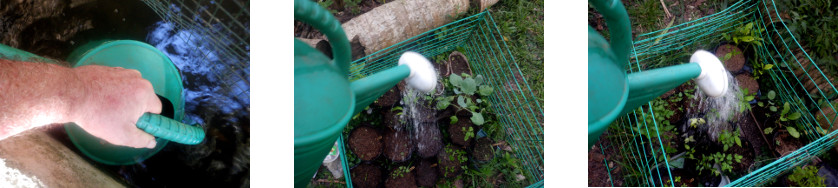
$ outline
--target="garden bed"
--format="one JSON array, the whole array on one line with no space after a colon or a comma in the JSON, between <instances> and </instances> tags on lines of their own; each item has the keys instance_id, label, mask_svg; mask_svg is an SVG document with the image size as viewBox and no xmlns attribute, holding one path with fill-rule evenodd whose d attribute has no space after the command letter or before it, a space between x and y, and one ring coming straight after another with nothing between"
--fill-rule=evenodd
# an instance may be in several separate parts
<instances>
[{"instance_id":1,"label":"garden bed","mask_svg":"<svg viewBox=\"0 0 838 188\"><path fill-rule=\"evenodd\" d=\"M341 153L346 159L352 186L357 187L422 187L464 185L471 187L516 187L528 185L525 180L525 173L520 169L521 161L511 156L515 154L504 140L505 134L501 128L495 113L489 108L492 104L488 98L494 91L484 76L468 74L473 72L468 65L464 54L457 52L447 52L433 58L442 87L428 93L418 93L400 83L387 92L373 105L354 117L344 131L345 145L347 149ZM360 176L374 176L375 178L360 179ZM449 68L454 72L447 76Z\"/></svg>"}]
</instances>

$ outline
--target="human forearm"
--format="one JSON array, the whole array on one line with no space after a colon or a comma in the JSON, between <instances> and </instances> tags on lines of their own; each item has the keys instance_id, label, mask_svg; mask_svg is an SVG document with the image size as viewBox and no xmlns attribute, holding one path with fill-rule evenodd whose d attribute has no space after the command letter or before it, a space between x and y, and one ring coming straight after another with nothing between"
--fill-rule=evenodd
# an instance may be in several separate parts
<instances>
[{"instance_id":1,"label":"human forearm","mask_svg":"<svg viewBox=\"0 0 838 188\"><path fill-rule=\"evenodd\" d=\"M0 97L0 140L19 133L29 129L53 123L72 122L71 112L75 102L81 99L80 94L85 92L83 86L78 83L78 76L74 73L73 69L52 64L43 63L19 62L0 60Z\"/></svg>"}]
</instances>

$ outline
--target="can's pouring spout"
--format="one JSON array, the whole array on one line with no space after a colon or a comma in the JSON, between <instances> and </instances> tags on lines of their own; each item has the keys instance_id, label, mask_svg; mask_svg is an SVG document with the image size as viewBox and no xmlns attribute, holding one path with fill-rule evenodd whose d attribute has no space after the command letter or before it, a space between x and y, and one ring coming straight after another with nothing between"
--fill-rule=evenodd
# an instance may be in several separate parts
<instances>
[{"instance_id":1,"label":"can's pouring spout","mask_svg":"<svg viewBox=\"0 0 838 188\"><path fill-rule=\"evenodd\" d=\"M701 72L699 76L695 78L695 80L700 89L707 95L711 97L717 97L722 95L727 92L729 81L728 74L721 62L715 55L707 51L700 50L691 55L690 61L698 64L701 68Z\"/></svg>"},{"instance_id":2,"label":"can's pouring spout","mask_svg":"<svg viewBox=\"0 0 838 188\"><path fill-rule=\"evenodd\" d=\"M398 66L374 74L352 82L350 83L350 87L355 95L356 104L354 114L359 112L379 98L391 88L404 79L408 86L422 92L429 92L436 88L437 80L437 74L429 60L419 53L413 52L405 52L399 59Z\"/></svg>"}]
</instances>

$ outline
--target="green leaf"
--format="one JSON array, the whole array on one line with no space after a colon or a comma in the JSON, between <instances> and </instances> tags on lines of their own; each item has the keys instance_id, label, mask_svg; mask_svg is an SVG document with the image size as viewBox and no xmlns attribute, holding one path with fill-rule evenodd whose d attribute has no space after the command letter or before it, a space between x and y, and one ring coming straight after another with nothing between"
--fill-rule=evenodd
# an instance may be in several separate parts
<instances>
[{"instance_id":1,"label":"green leaf","mask_svg":"<svg viewBox=\"0 0 838 188\"><path fill-rule=\"evenodd\" d=\"M447 108L450 104L450 101L444 100L438 100L436 104L436 105L437 110L443 110Z\"/></svg>"},{"instance_id":2,"label":"green leaf","mask_svg":"<svg viewBox=\"0 0 838 188\"><path fill-rule=\"evenodd\" d=\"M466 104L463 96L458 96L457 100L457 104L461 107L466 108L467 106L467 104Z\"/></svg>"},{"instance_id":3,"label":"green leaf","mask_svg":"<svg viewBox=\"0 0 838 188\"><path fill-rule=\"evenodd\" d=\"M765 64L763 68L764 70L768 70L772 68L773 68L774 65L772 64Z\"/></svg>"},{"instance_id":4,"label":"green leaf","mask_svg":"<svg viewBox=\"0 0 838 188\"><path fill-rule=\"evenodd\" d=\"M481 85L479 88L479 89L478 93L483 96L488 96L492 94L493 92L493 88L491 86Z\"/></svg>"},{"instance_id":5,"label":"green leaf","mask_svg":"<svg viewBox=\"0 0 838 188\"><path fill-rule=\"evenodd\" d=\"M472 112L472 117L470 118L473 124L474 123L476 125L483 125L485 123L484 120L484 119L481 113Z\"/></svg>"},{"instance_id":6,"label":"green leaf","mask_svg":"<svg viewBox=\"0 0 838 188\"><path fill-rule=\"evenodd\" d=\"M768 92L767 96L770 100L774 100L774 99L776 95L775 91L773 90L772 90Z\"/></svg>"},{"instance_id":7,"label":"green leaf","mask_svg":"<svg viewBox=\"0 0 838 188\"><path fill-rule=\"evenodd\" d=\"M450 119L450 124L452 125L457 123L458 121L458 120L457 116L451 116Z\"/></svg>"},{"instance_id":8,"label":"green leaf","mask_svg":"<svg viewBox=\"0 0 838 188\"><path fill-rule=\"evenodd\" d=\"M728 61L730 58L731 60L731 58L733 54L732 53L728 53L723 57L723 61Z\"/></svg>"},{"instance_id":9,"label":"green leaf","mask_svg":"<svg viewBox=\"0 0 838 188\"><path fill-rule=\"evenodd\" d=\"M766 128L764 130L764 134L769 134L773 132L773 128L771 127Z\"/></svg>"},{"instance_id":10,"label":"green leaf","mask_svg":"<svg viewBox=\"0 0 838 188\"><path fill-rule=\"evenodd\" d=\"M775 112L777 111L777 107L775 106L771 106L769 107L770 111Z\"/></svg>"},{"instance_id":11,"label":"green leaf","mask_svg":"<svg viewBox=\"0 0 838 188\"><path fill-rule=\"evenodd\" d=\"M787 117L787 119L792 120L796 120L800 118L801 116L802 115L798 112L795 112L791 114Z\"/></svg>"},{"instance_id":12,"label":"green leaf","mask_svg":"<svg viewBox=\"0 0 838 188\"><path fill-rule=\"evenodd\" d=\"M752 101L754 98L754 96L747 96L743 98L746 100L743 100L747 102L748 101Z\"/></svg>"},{"instance_id":13,"label":"green leaf","mask_svg":"<svg viewBox=\"0 0 838 188\"><path fill-rule=\"evenodd\" d=\"M742 147L740 138L739 137L735 137L735 142L738 146Z\"/></svg>"},{"instance_id":14,"label":"green leaf","mask_svg":"<svg viewBox=\"0 0 838 188\"><path fill-rule=\"evenodd\" d=\"M795 138L799 138L800 136L799 132L793 127L788 126L787 128L786 126L786 128L789 133L789 134Z\"/></svg>"},{"instance_id":15,"label":"green leaf","mask_svg":"<svg viewBox=\"0 0 838 188\"><path fill-rule=\"evenodd\" d=\"M786 114L788 113L790 109L789 104L788 102L785 102L783 108L783 110L781 112L781 116Z\"/></svg>"},{"instance_id":16,"label":"green leaf","mask_svg":"<svg viewBox=\"0 0 838 188\"><path fill-rule=\"evenodd\" d=\"M468 95L473 95L477 90L477 84L476 84L474 79L469 77L470 78L465 78L462 83L462 92Z\"/></svg>"},{"instance_id":17,"label":"green leaf","mask_svg":"<svg viewBox=\"0 0 838 188\"><path fill-rule=\"evenodd\" d=\"M449 81L453 86L457 87L461 87L462 81L463 83L463 78L456 74L451 74Z\"/></svg>"},{"instance_id":18,"label":"green leaf","mask_svg":"<svg viewBox=\"0 0 838 188\"><path fill-rule=\"evenodd\" d=\"M757 103L759 107L764 107L764 103L760 101L760 102Z\"/></svg>"},{"instance_id":19,"label":"green leaf","mask_svg":"<svg viewBox=\"0 0 838 188\"><path fill-rule=\"evenodd\" d=\"M478 85L482 85L484 80L482 75L477 75L475 78L475 83Z\"/></svg>"}]
</instances>

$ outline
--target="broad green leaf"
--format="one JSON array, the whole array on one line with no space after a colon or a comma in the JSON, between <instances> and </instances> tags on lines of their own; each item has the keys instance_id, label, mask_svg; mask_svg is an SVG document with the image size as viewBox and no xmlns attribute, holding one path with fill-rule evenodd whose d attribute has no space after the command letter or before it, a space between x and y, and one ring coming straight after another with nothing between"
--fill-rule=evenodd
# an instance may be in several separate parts
<instances>
[{"instance_id":1,"label":"broad green leaf","mask_svg":"<svg viewBox=\"0 0 838 188\"><path fill-rule=\"evenodd\" d=\"M476 92L477 88L477 84L476 84L474 79L469 77L470 78L465 78L462 83L462 92L468 95L472 95Z\"/></svg>"},{"instance_id":2,"label":"broad green leaf","mask_svg":"<svg viewBox=\"0 0 838 188\"><path fill-rule=\"evenodd\" d=\"M776 95L775 91L773 90L772 90L768 92L767 96L770 100L774 100L774 99Z\"/></svg>"},{"instance_id":3,"label":"broad green leaf","mask_svg":"<svg viewBox=\"0 0 838 188\"><path fill-rule=\"evenodd\" d=\"M741 143L741 139L738 137L735 138L735 143L739 146L741 147L742 146Z\"/></svg>"},{"instance_id":4,"label":"broad green leaf","mask_svg":"<svg viewBox=\"0 0 838 188\"><path fill-rule=\"evenodd\" d=\"M494 89L493 88L493 87L485 85L481 85L479 88L479 89L478 93L483 96L488 96L492 94Z\"/></svg>"},{"instance_id":5,"label":"broad green leaf","mask_svg":"<svg viewBox=\"0 0 838 188\"><path fill-rule=\"evenodd\" d=\"M457 123L458 121L458 120L457 116L451 116L450 119L450 124L452 125Z\"/></svg>"},{"instance_id":6,"label":"broad green leaf","mask_svg":"<svg viewBox=\"0 0 838 188\"><path fill-rule=\"evenodd\" d=\"M760 102L757 103L759 107L764 107L764 103L760 101Z\"/></svg>"},{"instance_id":7,"label":"broad green leaf","mask_svg":"<svg viewBox=\"0 0 838 188\"><path fill-rule=\"evenodd\" d=\"M481 99L477 99L476 102L478 103L482 103L482 100Z\"/></svg>"},{"instance_id":8,"label":"broad green leaf","mask_svg":"<svg viewBox=\"0 0 838 188\"><path fill-rule=\"evenodd\" d=\"M795 112L791 114L787 117L787 119L792 120L796 120L800 118L801 116L802 115L798 112Z\"/></svg>"},{"instance_id":9,"label":"broad green leaf","mask_svg":"<svg viewBox=\"0 0 838 188\"><path fill-rule=\"evenodd\" d=\"M793 127L789 127L791 126L787 127L786 128L790 135L794 137L795 138L799 138L800 136L799 132Z\"/></svg>"},{"instance_id":10,"label":"broad green leaf","mask_svg":"<svg viewBox=\"0 0 838 188\"><path fill-rule=\"evenodd\" d=\"M770 111L774 112L778 111L777 110L776 106L771 106L769 107Z\"/></svg>"},{"instance_id":11,"label":"broad green leaf","mask_svg":"<svg viewBox=\"0 0 838 188\"><path fill-rule=\"evenodd\" d=\"M732 53L728 53L723 57L723 61L728 61L730 58L731 60L731 58L733 54Z\"/></svg>"},{"instance_id":12,"label":"broad green leaf","mask_svg":"<svg viewBox=\"0 0 838 188\"><path fill-rule=\"evenodd\" d=\"M456 74L451 74L449 81L453 86L457 87L461 87L461 86L463 80L463 78Z\"/></svg>"},{"instance_id":13,"label":"broad green leaf","mask_svg":"<svg viewBox=\"0 0 838 188\"><path fill-rule=\"evenodd\" d=\"M443 110L447 108L450 104L450 101L444 100L438 100L436 104L436 105L437 110Z\"/></svg>"},{"instance_id":14,"label":"broad green leaf","mask_svg":"<svg viewBox=\"0 0 838 188\"><path fill-rule=\"evenodd\" d=\"M480 113L472 112L472 114L471 121L476 125L480 125L484 124L484 120L482 114Z\"/></svg>"},{"instance_id":15,"label":"broad green leaf","mask_svg":"<svg viewBox=\"0 0 838 188\"><path fill-rule=\"evenodd\" d=\"M771 134L773 132L773 128L771 127L766 128L764 130L764 134Z\"/></svg>"},{"instance_id":16,"label":"broad green leaf","mask_svg":"<svg viewBox=\"0 0 838 188\"><path fill-rule=\"evenodd\" d=\"M772 68L773 68L774 65L772 64L765 64L763 68L764 70L768 70Z\"/></svg>"},{"instance_id":17,"label":"broad green leaf","mask_svg":"<svg viewBox=\"0 0 838 188\"><path fill-rule=\"evenodd\" d=\"M790 109L789 104L788 102L785 102L783 108L783 109L780 114L781 114L781 116L786 114L788 113Z\"/></svg>"},{"instance_id":18,"label":"broad green leaf","mask_svg":"<svg viewBox=\"0 0 838 188\"><path fill-rule=\"evenodd\" d=\"M477 75L475 78L475 83L478 85L482 85L484 80L482 75Z\"/></svg>"},{"instance_id":19,"label":"broad green leaf","mask_svg":"<svg viewBox=\"0 0 838 188\"><path fill-rule=\"evenodd\" d=\"M457 100L457 104L461 107L466 108L467 106L467 104L466 104L463 96L458 96Z\"/></svg>"},{"instance_id":20,"label":"broad green leaf","mask_svg":"<svg viewBox=\"0 0 838 188\"><path fill-rule=\"evenodd\" d=\"M754 98L754 96L747 96L743 99L745 99L745 101L752 101Z\"/></svg>"}]
</instances>

